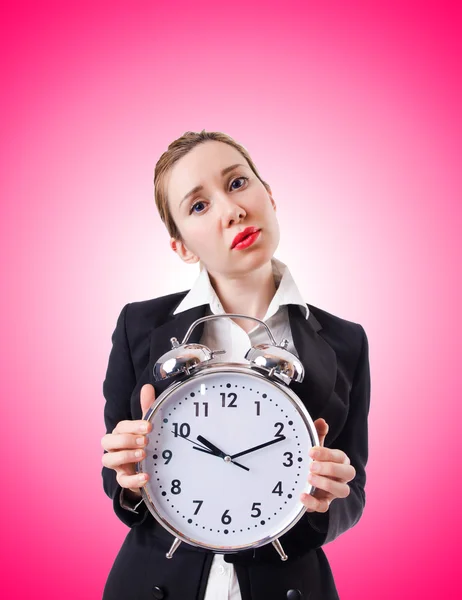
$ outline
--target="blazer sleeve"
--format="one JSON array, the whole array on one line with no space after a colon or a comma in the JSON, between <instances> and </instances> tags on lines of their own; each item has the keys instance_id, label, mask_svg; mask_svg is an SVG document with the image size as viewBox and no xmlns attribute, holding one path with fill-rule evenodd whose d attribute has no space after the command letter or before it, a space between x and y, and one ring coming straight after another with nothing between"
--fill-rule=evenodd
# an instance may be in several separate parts
<instances>
[{"instance_id":1,"label":"blazer sleeve","mask_svg":"<svg viewBox=\"0 0 462 600\"><path fill-rule=\"evenodd\" d=\"M366 474L365 469L368 458L368 417L370 405L370 393L371 389L368 339L363 327L359 325L362 332L362 344L350 394L350 403L348 416L343 430L333 443L334 447L343 450L350 459L351 465L355 468L356 474L354 479L349 483L350 493L346 498L337 498L332 501L327 513L312 512L305 515L308 522L320 535L316 539L319 545L331 542L358 522L363 512L365 505L365 492Z\"/></svg>"},{"instance_id":2,"label":"blazer sleeve","mask_svg":"<svg viewBox=\"0 0 462 600\"><path fill-rule=\"evenodd\" d=\"M126 304L120 312L115 329L112 335L112 347L109 357L106 374L103 384L103 394L105 398L104 417L106 433L111 433L120 421L134 419L131 413L130 398L136 384L135 372L130 352L126 331L126 324L127 312L129 304ZM115 513L124 524L130 527L138 526L144 522L149 512L144 502L137 508L138 513L121 506L121 493L123 489L117 481L115 470L103 466L102 470L103 488L105 492L112 500Z\"/></svg>"}]
</instances>

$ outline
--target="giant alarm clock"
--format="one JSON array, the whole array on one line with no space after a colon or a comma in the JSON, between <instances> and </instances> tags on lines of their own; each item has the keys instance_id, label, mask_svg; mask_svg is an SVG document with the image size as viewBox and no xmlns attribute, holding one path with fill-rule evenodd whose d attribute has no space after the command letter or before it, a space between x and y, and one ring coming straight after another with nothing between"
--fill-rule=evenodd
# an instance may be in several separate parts
<instances>
[{"instance_id":1,"label":"giant alarm clock","mask_svg":"<svg viewBox=\"0 0 462 600\"><path fill-rule=\"evenodd\" d=\"M240 314L219 314L202 317L193 322L180 345L176 338L171 338L172 349L159 358L153 369L154 381L171 380L170 384L155 401L143 418L152 423L145 458L136 464L137 473L149 473L150 479L141 489L143 499L155 519L175 537L166 558L172 558L175 551L182 542L220 553L234 553L272 543L283 561L288 559L278 538L295 525L307 510L299 498L303 492L312 494L316 488L307 481L311 460L309 449L320 444L314 423L302 401L289 387L291 380L302 382L305 369L297 357L287 350L288 339L277 345L270 328L260 319ZM203 344L187 343L191 333L200 322L217 318L247 318L259 322L266 328L271 344L260 344L250 348L245 356L247 363L227 362L211 363L213 357L225 350L212 350Z\"/></svg>"}]
</instances>

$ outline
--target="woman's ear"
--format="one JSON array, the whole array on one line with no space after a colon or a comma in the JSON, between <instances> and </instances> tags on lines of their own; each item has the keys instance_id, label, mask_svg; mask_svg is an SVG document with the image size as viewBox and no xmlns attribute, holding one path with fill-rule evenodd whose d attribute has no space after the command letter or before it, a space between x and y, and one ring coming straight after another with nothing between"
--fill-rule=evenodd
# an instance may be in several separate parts
<instances>
[{"instance_id":1,"label":"woman's ear","mask_svg":"<svg viewBox=\"0 0 462 600\"><path fill-rule=\"evenodd\" d=\"M178 254L183 261L187 263L192 264L196 263L200 260L198 256L191 252L182 241L171 237L170 241L170 245L173 251Z\"/></svg>"},{"instance_id":2,"label":"woman's ear","mask_svg":"<svg viewBox=\"0 0 462 600\"><path fill-rule=\"evenodd\" d=\"M276 212L276 204L273 198L271 189L268 185L268 189L267 189L270 200L273 207Z\"/></svg>"}]
</instances>

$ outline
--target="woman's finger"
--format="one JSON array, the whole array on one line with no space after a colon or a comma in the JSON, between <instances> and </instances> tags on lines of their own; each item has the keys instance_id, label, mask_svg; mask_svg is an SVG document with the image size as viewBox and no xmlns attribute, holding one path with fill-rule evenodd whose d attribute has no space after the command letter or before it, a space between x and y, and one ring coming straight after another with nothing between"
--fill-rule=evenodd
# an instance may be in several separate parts
<instances>
[{"instance_id":1,"label":"woman's finger","mask_svg":"<svg viewBox=\"0 0 462 600\"><path fill-rule=\"evenodd\" d=\"M327 497L316 497L310 494L306 494L302 494L300 499L306 508L307 512L325 512L329 509L331 498Z\"/></svg>"},{"instance_id":2,"label":"woman's finger","mask_svg":"<svg viewBox=\"0 0 462 600\"><path fill-rule=\"evenodd\" d=\"M329 429L329 427L327 423L324 418L320 418L315 421L314 422L317 432L320 445L320 446L324 446L324 441Z\"/></svg>"},{"instance_id":3,"label":"woman's finger","mask_svg":"<svg viewBox=\"0 0 462 600\"><path fill-rule=\"evenodd\" d=\"M115 450L120 450L128 448L142 448L146 446L148 442L148 439L146 435L131 433L120 433L118 434L106 434L101 440L101 444L104 449L108 451Z\"/></svg>"},{"instance_id":4,"label":"woman's finger","mask_svg":"<svg viewBox=\"0 0 462 600\"><path fill-rule=\"evenodd\" d=\"M337 481L346 482L353 480L356 475L356 471L352 465L343 464L327 461L316 461L311 462L310 468L310 472L319 475L330 477Z\"/></svg>"},{"instance_id":5,"label":"woman's finger","mask_svg":"<svg viewBox=\"0 0 462 600\"><path fill-rule=\"evenodd\" d=\"M333 449L325 447L315 446L309 450L309 455L310 457L320 461L330 461L342 464L350 464L350 460L348 456L342 450L338 449Z\"/></svg>"},{"instance_id":6,"label":"woman's finger","mask_svg":"<svg viewBox=\"0 0 462 600\"><path fill-rule=\"evenodd\" d=\"M132 471L127 471L127 468L135 469L133 465L128 465L124 468L117 469L117 473L116 478L118 483L124 488L129 488L134 489L143 487L149 479L149 475L147 473L139 474L132 474Z\"/></svg>"},{"instance_id":7,"label":"woman's finger","mask_svg":"<svg viewBox=\"0 0 462 600\"><path fill-rule=\"evenodd\" d=\"M308 476L308 481L314 486L330 493L337 498L343 498L348 496L350 492L350 488L348 483L343 483L335 481L327 477L316 475L310 473Z\"/></svg>"},{"instance_id":8,"label":"woman's finger","mask_svg":"<svg viewBox=\"0 0 462 600\"><path fill-rule=\"evenodd\" d=\"M131 450L133 449L126 449L128 450L112 451L103 454L102 459L102 464L106 467L114 469L128 463L134 463L142 460L145 456L145 451L141 449Z\"/></svg>"},{"instance_id":9,"label":"woman's finger","mask_svg":"<svg viewBox=\"0 0 462 600\"><path fill-rule=\"evenodd\" d=\"M145 433L149 433L152 429L152 424L150 421L142 420L123 420L118 423L112 432L113 434L126 433L138 433L142 434Z\"/></svg>"}]
</instances>

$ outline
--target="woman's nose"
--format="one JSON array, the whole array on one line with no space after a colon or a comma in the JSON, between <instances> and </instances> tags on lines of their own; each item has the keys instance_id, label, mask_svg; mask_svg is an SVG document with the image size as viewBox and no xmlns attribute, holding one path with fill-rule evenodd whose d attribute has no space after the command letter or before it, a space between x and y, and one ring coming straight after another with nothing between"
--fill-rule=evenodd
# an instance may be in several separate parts
<instances>
[{"instance_id":1,"label":"woman's nose","mask_svg":"<svg viewBox=\"0 0 462 600\"><path fill-rule=\"evenodd\" d=\"M221 218L223 227L228 227L232 223L237 222L246 217L246 212L243 206L238 202L232 199L226 197L222 197L220 204Z\"/></svg>"}]
</instances>

